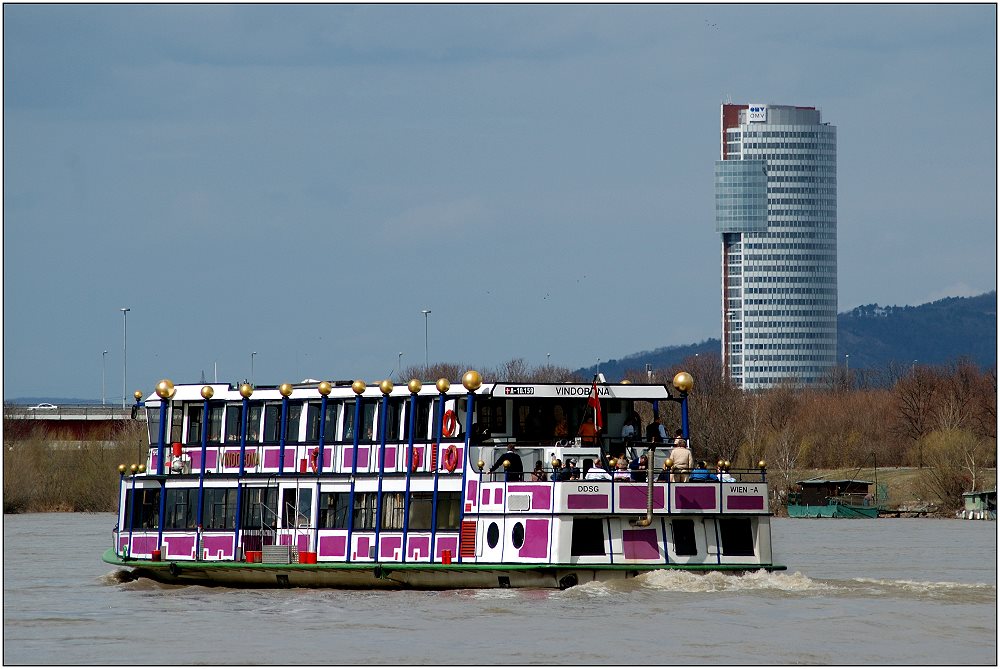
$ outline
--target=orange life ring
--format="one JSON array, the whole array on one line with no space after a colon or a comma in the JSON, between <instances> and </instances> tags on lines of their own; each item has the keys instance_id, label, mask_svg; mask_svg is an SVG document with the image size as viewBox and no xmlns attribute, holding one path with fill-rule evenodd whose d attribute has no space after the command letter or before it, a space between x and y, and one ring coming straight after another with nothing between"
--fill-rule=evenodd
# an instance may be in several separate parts
<instances>
[{"instance_id":1,"label":"orange life ring","mask_svg":"<svg viewBox=\"0 0 1000 669\"><path fill-rule=\"evenodd\" d=\"M445 468L450 472L454 472L458 464L459 458L455 444L450 444L447 448L443 459Z\"/></svg>"},{"instance_id":2,"label":"orange life ring","mask_svg":"<svg viewBox=\"0 0 1000 669\"><path fill-rule=\"evenodd\" d=\"M414 448L413 451L412 460L411 471L417 470L421 466L422 462L421 454L418 450Z\"/></svg>"},{"instance_id":3,"label":"orange life ring","mask_svg":"<svg viewBox=\"0 0 1000 669\"><path fill-rule=\"evenodd\" d=\"M458 423L456 413L452 410L448 409L444 414L442 424L444 436L453 437L457 434L457 425Z\"/></svg>"},{"instance_id":4,"label":"orange life ring","mask_svg":"<svg viewBox=\"0 0 1000 669\"><path fill-rule=\"evenodd\" d=\"M317 472L318 466L318 455L319 451L318 447L310 450L309 455L309 463L311 468L314 473Z\"/></svg>"}]
</instances>

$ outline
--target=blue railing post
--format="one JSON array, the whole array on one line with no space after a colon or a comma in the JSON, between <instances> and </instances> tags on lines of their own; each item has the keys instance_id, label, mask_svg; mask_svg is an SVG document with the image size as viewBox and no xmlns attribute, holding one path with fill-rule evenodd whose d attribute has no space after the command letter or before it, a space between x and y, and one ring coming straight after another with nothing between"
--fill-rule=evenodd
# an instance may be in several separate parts
<instances>
[{"instance_id":1,"label":"blue railing post","mask_svg":"<svg viewBox=\"0 0 1000 669\"><path fill-rule=\"evenodd\" d=\"M131 471L131 495L130 506L129 529L129 537L127 549L128 555L130 559L133 554L133 538L135 495L135 485L136 471L133 467Z\"/></svg>"},{"instance_id":2,"label":"blue railing post","mask_svg":"<svg viewBox=\"0 0 1000 669\"><path fill-rule=\"evenodd\" d=\"M166 490L165 486L164 469L163 464L164 460L166 425L165 426L168 399L172 392L162 399L161 397L158 454L157 473L159 477L160 492L158 522L158 529L157 550L162 546L163 527L165 522L165 494Z\"/></svg>"},{"instance_id":3,"label":"blue railing post","mask_svg":"<svg viewBox=\"0 0 1000 669\"><path fill-rule=\"evenodd\" d=\"M283 384L280 390L282 397L279 445L279 465L278 472L279 476L283 475L285 456L286 438L288 399L288 395L285 395L286 391L290 394L291 390L291 386L287 386L287 384Z\"/></svg>"},{"instance_id":4,"label":"blue railing post","mask_svg":"<svg viewBox=\"0 0 1000 669\"><path fill-rule=\"evenodd\" d=\"M352 538L354 522L355 486L357 467L357 461L360 433L360 419L363 396L366 386L362 380L356 380L352 385L352 389L356 393L355 410L353 429L353 453L351 475L351 483L349 495L347 546L346 561L351 562Z\"/></svg>"},{"instance_id":5,"label":"blue railing post","mask_svg":"<svg viewBox=\"0 0 1000 669\"><path fill-rule=\"evenodd\" d=\"M331 391L331 385L325 381L318 384L318 392L322 395L319 422L319 429L317 453L317 465L316 474L317 480L321 476L323 465L325 438L326 417L328 400L328 396ZM315 519L312 548L319 554L318 534L320 527L319 519L320 505L320 486L317 484L314 506L313 518Z\"/></svg>"},{"instance_id":6,"label":"blue railing post","mask_svg":"<svg viewBox=\"0 0 1000 669\"><path fill-rule=\"evenodd\" d=\"M461 534L464 520L467 489L468 466L471 461L471 438L473 423L475 392L481 385L481 378L477 371L470 370L463 377L463 384L467 390L467 411L465 425L465 442L460 464L462 468L462 484L460 502L459 537L459 547L457 561L462 563L461 546Z\"/></svg>"},{"instance_id":7,"label":"blue railing post","mask_svg":"<svg viewBox=\"0 0 1000 669\"><path fill-rule=\"evenodd\" d=\"M439 391L439 400L433 424L435 428L436 442L432 446L435 450L432 462L434 462L432 503L431 534L430 561L435 563L436 550L437 509L438 503L438 488L441 444L443 435L443 421L446 393L450 386L450 382L443 378L438 380L436 387Z\"/></svg>"},{"instance_id":8,"label":"blue railing post","mask_svg":"<svg viewBox=\"0 0 1000 669\"><path fill-rule=\"evenodd\" d=\"M241 384L239 393L243 396L241 423L239 472L237 482L237 491L234 527L233 560L237 560L238 556L239 537L241 525L242 499L242 492L243 488L242 481L245 471L245 459L246 443L248 420L249 398L252 394L254 388L249 384Z\"/></svg>"},{"instance_id":9,"label":"blue railing post","mask_svg":"<svg viewBox=\"0 0 1000 669\"><path fill-rule=\"evenodd\" d=\"M204 399L203 408L203 419L201 441L201 454L199 478L199 486L197 516L197 534L196 559L201 559L201 546L203 522L204 498L204 481L206 470L207 446L207 440L210 410L209 401L215 392L211 386L206 385L202 387L201 394Z\"/></svg>"},{"instance_id":10,"label":"blue railing post","mask_svg":"<svg viewBox=\"0 0 1000 669\"><path fill-rule=\"evenodd\" d=\"M686 393L684 393L681 398L681 416L682 426L681 426L683 438L687 441L689 438L688 406L688 397Z\"/></svg>"},{"instance_id":11,"label":"blue railing post","mask_svg":"<svg viewBox=\"0 0 1000 669\"><path fill-rule=\"evenodd\" d=\"M375 559L378 560L380 554L379 549L380 532L382 516L382 497L386 435L387 414L389 393L391 393L393 386L392 382L387 379L380 382L380 389L383 394L380 409L379 424L380 444L378 456L378 463L379 471L377 487L375 533Z\"/></svg>"},{"instance_id":12,"label":"blue railing post","mask_svg":"<svg viewBox=\"0 0 1000 669\"><path fill-rule=\"evenodd\" d=\"M407 386L411 393L408 420L409 427L408 432L408 447L406 457L406 476L405 480L403 533L402 544L403 548L402 555L402 562L406 561L411 479L413 463L416 417L417 396L421 389L422 385L419 380L412 379Z\"/></svg>"}]
</instances>

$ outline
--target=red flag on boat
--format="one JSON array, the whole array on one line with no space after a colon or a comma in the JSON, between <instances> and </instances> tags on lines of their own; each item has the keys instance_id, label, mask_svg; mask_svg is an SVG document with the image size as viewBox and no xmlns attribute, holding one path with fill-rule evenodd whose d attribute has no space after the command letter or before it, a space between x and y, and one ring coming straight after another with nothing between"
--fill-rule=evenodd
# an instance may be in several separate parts
<instances>
[{"instance_id":1,"label":"red flag on boat","mask_svg":"<svg viewBox=\"0 0 1000 669\"><path fill-rule=\"evenodd\" d=\"M602 429L603 425L601 410L596 382L596 377L593 382L592 391L588 399L588 406L594 409L594 417L595 426L599 432Z\"/></svg>"}]
</instances>

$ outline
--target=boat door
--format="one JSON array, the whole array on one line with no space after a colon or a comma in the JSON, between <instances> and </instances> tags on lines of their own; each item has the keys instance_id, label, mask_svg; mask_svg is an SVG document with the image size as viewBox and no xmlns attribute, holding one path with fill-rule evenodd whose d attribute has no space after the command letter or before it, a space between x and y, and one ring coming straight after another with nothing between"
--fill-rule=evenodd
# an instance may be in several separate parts
<instances>
[{"instance_id":1,"label":"boat door","mask_svg":"<svg viewBox=\"0 0 1000 669\"><path fill-rule=\"evenodd\" d=\"M312 518L314 497L315 493L314 485L306 484L297 481L290 484L281 484L280 489L280 531L281 537L280 544L289 544L301 551L309 551L313 524Z\"/></svg>"}]
</instances>

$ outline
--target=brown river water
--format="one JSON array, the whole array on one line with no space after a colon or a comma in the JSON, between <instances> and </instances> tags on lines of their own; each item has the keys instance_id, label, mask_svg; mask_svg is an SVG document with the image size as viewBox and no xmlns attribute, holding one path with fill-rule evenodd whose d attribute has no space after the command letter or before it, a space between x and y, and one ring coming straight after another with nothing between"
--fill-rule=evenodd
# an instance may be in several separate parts
<instances>
[{"instance_id":1,"label":"brown river water","mask_svg":"<svg viewBox=\"0 0 1000 669\"><path fill-rule=\"evenodd\" d=\"M144 580L121 583L116 568L99 559L112 540L113 514L30 514L3 516L3 664L59 665L290 664L365 665L490 665L501 664L616 665L849 664L997 664L997 523L940 519L773 519L774 558L789 570L740 576L658 571L621 584L587 584L566 590L350 591L294 589L258 590L160 585Z\"/></svg>"}]
</instances>

